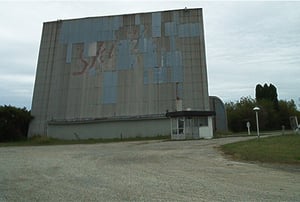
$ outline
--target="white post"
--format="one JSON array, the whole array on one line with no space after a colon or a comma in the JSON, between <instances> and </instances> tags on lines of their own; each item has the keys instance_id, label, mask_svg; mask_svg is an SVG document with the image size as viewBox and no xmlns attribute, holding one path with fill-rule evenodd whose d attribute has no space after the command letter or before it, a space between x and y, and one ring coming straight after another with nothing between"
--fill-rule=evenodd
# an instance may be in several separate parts
<instances>
[{"instance_id":1,"label":"white post","mask_svg":"<svg viewBox=\"0 0 300 202\"><path fill-rule=\"evenodd\" d=\"M258 115L258 111L261 109L258 107L254 107L253 110L255 111L256 115L256 119L257 133L257 137L259 138L260 137L259 130L259 124Z\"/></svg>"},{"instance_id":2,"label":"white post","mask_svg":"<svg viewBox=\"0 0 300 202\"><path fill-rule=\"evenodd\" d=\"M170 123L171 131L171 141L173 138L173 122L172 124L173 120L171 117L170 119L171 125Z\"/></svg>"},{"instance_id":3,"label":"white post","mask_svg":"<svg viewBox=\"0 0 300 202\"><path fill-rule=\"evenodd\" d=\"M260 137L259 130L259 124L258 115L258 111L256 111L256 121L257 129L257 133L258 139Z\"/></svg>"},{"instance_id":4,"label":"white post","mask_svg":"<svg viewBox=\"0 0 300 202\"><path fill-rule=\"evenodd\" d=\"M246 124L246 126L248 130L248 135L250 135L251 134L250 129L250 123L249 120Z\"/></svg>"}]
</instances>

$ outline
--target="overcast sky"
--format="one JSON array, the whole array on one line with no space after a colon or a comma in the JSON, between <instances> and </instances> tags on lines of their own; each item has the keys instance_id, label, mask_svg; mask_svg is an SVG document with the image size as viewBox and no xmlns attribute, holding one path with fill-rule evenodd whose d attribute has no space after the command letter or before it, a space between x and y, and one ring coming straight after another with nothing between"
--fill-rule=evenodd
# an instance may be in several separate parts
<instances>
[{"instance_id":1,"label":"overcast sky","mask_svg":"<svg viewBox=\"0 0 300 202\"><path fill-rule=\"evenodd\" d=\"M93 16L101 16L167 10L187 8L203 8L204 16L204 25L209 86L209 94L219 96L224 102L236 101L245 96L255 97L255 84L273 83L277 88L279 99L287 100L294 99L299 105L300 89L300 2L293 2L279 1L273 2L267 1L263 2L257 1L253 2L245 1L197 1L189 0L173 1L169 0L161 1L144 1L140 0L132 1L57 1L0 1L0 105L11 105L30 109L31 105L39 47L43 22L61 19L79 18Z\"/></svg>"}]
</instances>

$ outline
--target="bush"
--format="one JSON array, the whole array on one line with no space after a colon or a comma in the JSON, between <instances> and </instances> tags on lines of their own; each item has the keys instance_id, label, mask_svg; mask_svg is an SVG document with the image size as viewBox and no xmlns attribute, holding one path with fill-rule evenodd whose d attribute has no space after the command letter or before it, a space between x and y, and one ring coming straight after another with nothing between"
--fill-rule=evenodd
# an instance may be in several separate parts
<instances>
[{"instance_id":1,"label":"bush","mask_svg":"<svg viewBox=\"0 0 300 202\"><path fill-rule=\"evenodd\" d=\"M26 139L30 121L31 121L33 117L31 116L30 111L29 111L25 108L17 108L12 106L8 106L4 105L6 106L0 106L0 142L15 141Z\"/></svg>"}]
</instances>

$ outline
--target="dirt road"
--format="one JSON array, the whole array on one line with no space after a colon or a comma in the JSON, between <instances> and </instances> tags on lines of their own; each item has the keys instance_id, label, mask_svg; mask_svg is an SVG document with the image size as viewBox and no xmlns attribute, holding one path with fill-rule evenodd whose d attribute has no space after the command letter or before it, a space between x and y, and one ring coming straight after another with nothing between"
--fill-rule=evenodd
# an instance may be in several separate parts
<instances>
[{"instance_id":1,"label":"dirt road","mask_svg":"<svg viewBox=\"0 0 300 202\"><path fill-rule=\"evenodd\" d=\"M149 141L84 145L54 146L20 147L12 147L0 148L0 201L300 201L300 170L296 168L291 169L279 168L255 164L231 161L223 157L217 147L221 144L240 140L244 138L228 138L223 139L188 141Z\"/></svg>"}]
</instances>

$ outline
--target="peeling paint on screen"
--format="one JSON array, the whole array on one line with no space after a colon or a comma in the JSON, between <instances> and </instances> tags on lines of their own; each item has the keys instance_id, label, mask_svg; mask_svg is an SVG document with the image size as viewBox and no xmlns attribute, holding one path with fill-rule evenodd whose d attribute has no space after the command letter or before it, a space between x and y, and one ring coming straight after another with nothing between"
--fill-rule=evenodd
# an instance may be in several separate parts
<instances>
[{"instance_id":1,"label":"peeling paint on screen","mask_svg":"<svg viewBox=\"0 0 300 202\"><path fill-rule=\"evenodd\" d=\"M172 77L171 81L174 82L182 82L183 80L183 76L182 57L181 52L177 51L175 51L167 53L167 66L171 67L172 69Z\"/></svg>"},{"instance_id":2,"label":"peeling paint on screen","mask_svg":"<svg viewBox=\"0 0 300 202\"><path fill-rule=\"evenodd\" d=\"M67 63L71 63L72 51L72 43L68 43L67 47L66 62Z\"/></svg>"},{"instance_id":3,"label":"peeling paint on screen","mask_svg":"<svg viewBox=\"0 0 300 202\"><path fill-rule=\"evenodd\" d=\"M168 22L166 23L165 24L165 36L176 36L177 34L177 24L174 22Z\"/></svg>"},{"instance_id":4,"label":"peeling paint on screen","mask_svg":"<svg viewBox=\"0 0 300 202\"><path fill-rule=\"evenodd\" d=\"M115 35L115 31L119 29L122 25L123 21L122 16L116 16L112 17L108 17L89 19L82 19L66 21L63 21L60 34L60 43L65 44L69 47L76 43L84 43L86 47L90 43L100 41L111 41L116 39ZM70 63L70 56L66 60L67 63ZM68 49L68 55L73 51Z\"/></svg>"},{"instance_id":5,"label":"peeling paint on screen","mask_svg":"<svg viewBox=\"0 0 300 202\"><path fill-rule=\"evenodd\" d=\"M144 69L147 68L153 68L158 66L158 61L159 63L157 56L157 47L153 40L152 39L146 40L148 39L144 40L144 49L146 50L143 55L144 63Z\"/></svg>"},{"instance_id":6,"label":"peeling paint on screen","mask_svg":"<svg viewBox=\"0 0 300 202\"><path fill-rule=\"evenodd\" d=\"M131 40L121 40L118 45L117 56L117 69L127 69L134 68L136 65L137 56L138 55L134 54L135 41Z\"/></svg>"},{"instance_id":7,"label":"peeling paint on screen","mask_svg":"<svg viewBox=\"0 0 300 202\"><path fill-rule=\"evenodd\" d=\"M104 104L113 103L117 103L117 95L118 75L120 71L128 71L128 75L134 69L141 69L140 74L144 85L171 83L176 84L184 82L183 45L180 39L200 36L200 23L196 22L184 22L178 12L173 12L170 16L169 21L164 21L163 13L159 12L149 14L147 20L144 14L137 14L133 16L118 16L95 18L91 18L63 21L60 32L60 43L67 45L66 54L66 63L70 63L72 67L72 76L79 76L85 75L90 76L102 75L103 81L103 87L102 100ZM79 47L78 51L74 51L75 44Z\"/></svg>"},{"instance_id":8,"label":"peeling paint on screen","mask_svg":"<svg viewBox=\"0 0 300 202\"><path fill-rule=\"evenodd\" d=\"M103 91L103 97L102 95L103 100L103 104L111 104L116 103L117 99L117 86L118 76L117 72L104 72L103 85L104 90Z\"/></svg>"},{"instance_id":9,"label":"peeling paint on screen","mask_svg":"<svg viewBox=\"0 0 300 202\"><path fill-rule=\"evenodd\" d=\"M199 23L186 23L188 24L183 24L179 25L178 32L179 37L195 37L200 35L200 27Z\"/></svg>"},{"instance_id":10,"label":"peeling paint on screen","mask_svg":"<svg viewBox=\"0 0 300 202\"><path fill-rule=\"evenodd\" d=\"M183 66L181 58L182 55L180 51L173 53L176 49L176 37L191 37L199 35L199 24L180 24L178 15L174 13L172 22L162 22L162 17L160 12L152 13L151 22L151 37L146 37L147 28L148 24L142 24L141 15L135 15L133 26L123 26L123 20L122 16L109 17L90 19L82 19L71 21L63 21L60 36L60 43L67 44L66 63L72 63L72 50L73 44L79 43L83 43L83 56L78 55L74 57L79 59L83 65L81 69L87 69L86 61L93 57L98 57L94 65L100 68L104 68L118 70L124 70L134 68L144 68L144 71L149 68L161 68L163 64L160 59L166 54L167 67L170 67L173 76L170 82L182 81L182 70ZM165 28L165 35L169 41L169 52L156 43L162 43L156 39L160 39L162 32L161 28L162 24ZM104 60L110 60L112 55L115 55L116 63L109 62L116 65L109 67L101 64L108 63ZM128 35L127 39L120 39L120 33L125 31ZM97 46L100 42L104 44L104 48L97 52ZM145 84L154 82L146 79L144 82ZM109 52L107 43L112 44ZM73 74L77 76L82 74ZM163 82L167 82L165 78ZM143 74L148 75L147 72Z\"/></svg>"},{"instance_id":11,"label":"peeling paint on screen","mask_svg":"<svg viewBox=\"0 0 300 202\"><path fill-rule=\"evenodd\" d=\"M161 37L161 13L159 12L157 13L152 13L152 37Z\"/></svg>"},{"instance_id":12,"label":"peeling paint on screen","mask_svg":"<svg viewBox=\"0 0 300 202\"><path fill-rule=\"evenodd\" d=\"M154 72L153 70L154 76L154 83L163 83L167 82L167 68L154 68Z\"/></svg>"},{"instance_id":13,"label":"peeling paint on screen","mask_svg":"<svg viewBox=\"0 0 300 202\"><path fill-rule=\"evenodd\" d=\"M135 25L140 25L140 15L135 15Z\"/></svg>"}]
</instances>

